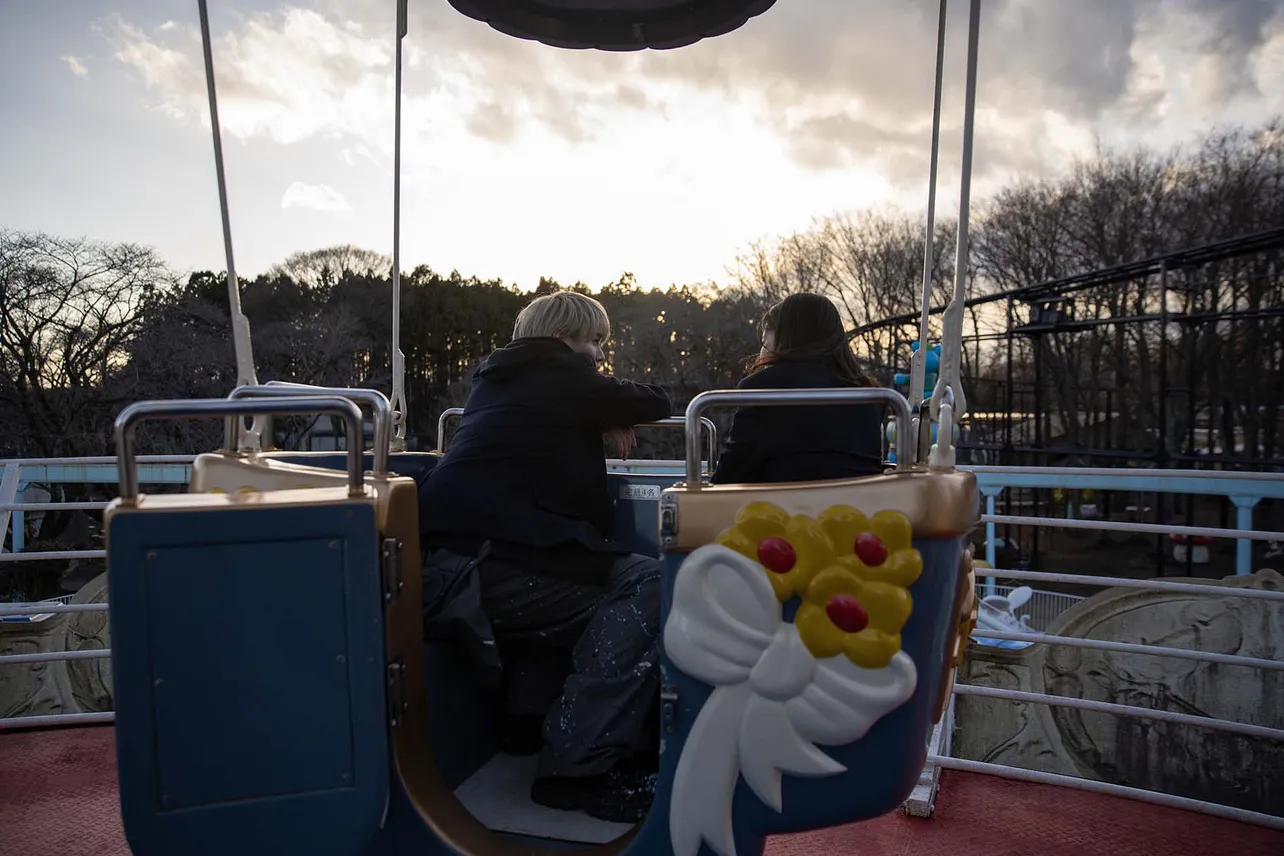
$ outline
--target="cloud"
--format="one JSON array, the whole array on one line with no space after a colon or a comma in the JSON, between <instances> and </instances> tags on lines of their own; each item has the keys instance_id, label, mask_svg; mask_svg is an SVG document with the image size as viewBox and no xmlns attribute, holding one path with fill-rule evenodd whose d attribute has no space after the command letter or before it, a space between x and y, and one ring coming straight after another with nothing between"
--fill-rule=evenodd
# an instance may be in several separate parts
<instances>
[{"instance_id":1,"label":"cloud","mask_svg":"<svg viewBox=\"0 0 1284 856\"><path fill-rule=\"evenodd\" d=\"M352 209L345 197L338 191L326 184L311 184L295 181L286 190L281 199L281 205L283 209L296 208L306 208L329 213L345 212Z\"/></svg>"},{"instance_id":2,"label":"cloud","mask_svg":"<svg viewBox=\"0 0 1284 856\"><path fill-rule=\"evenodd\" d=\"M1269 57L1284 57L1281 5L1273 0L1087 0L1050 3L1039 0L986 0L982 8L975 173L995 179L1090 152L1097 132L1110 128L1119 141L1165 145L1190 132L1188 116L1205 128L1209 123L1284 110L1284 80L1275 79ZM760 121L777 129L796 161L816 170L846 169L853 163L877 164L894 183L920 184L926 172L930 132L937 6L933 0L850 2L846 0L814 0L810 3L780 4L736 34L672 54L646 58L645 72L709 90L761 93ZM957 152L961 129L968 4L952 3L948 20L942 131L944 152ZM1173 85L1196 68L1199 79ZM942 164L947 176L952 167L946 154Z\"/></svg>"},{"instance_id":3,"label":"cloud","mask_svg":"<svg viewBox=\"0 0 1284 856\"><path fill-rule=\"evenodd\" d=\"M391 154L394 45L389 33L391 19L359 1L341 4L341 15L289 4L277 12L250 14L232 23L212 21L215 69L221 120L228 135L243 139L266 137L284 146L317 137L364 143ZM644 94L633 87L559 71L560 56L497 36L469 41L470 30L458 14L449 9L430 13L441 22L416 20L404 45L403 140L430 142L461 133L496 143L513 143L524 129L535 126L574 143L593 139L601 119L599 108L621 103L640 110L650 106ZM115 59L137 74L148 94L148 106L181 120L208 123L200 32L194 23L169 22L148 32L116 14L101 21L97 28L112 47Z\"/></svg>"},{"instance_id":4,"label":"cloud","mask_svg":"<svg viewBox=\"0 0 1284 856\"><path fill-rule=\"evenodd\" d=\"M810 0L779 4L735 33L676 51L628 54L564 51L506 37L442 4L412 4L406 51L403 140L429 158L480 141L503 148L546 136L569 148L613 138L616 127L683 113L682 105L713 95L727 114L748 109L796 164L818 173L874 168L896 189L920 188L926 175L938 0ZM988 0L983 4L975 173L982 184L1089 153L1104 130L1108 142L1167 144L1215 121L1255 121L1284 107L1284 4L1263 0ZM333 139L343 160L390 158L392 134L392 14L382 0L315 0L314 6L287 5L276 11L213 21L221 116L230 136L267 138L284 145L315 138ZM140 76L151 106L184 121L207 121L199 37L193 23L171 23L147 32L116 15L100 25L118 60ZM968 4L950 3L942 139L943 152L957 152L960 135ZM942 159L942 182L957 174L952 158Z\"/></svg>"},{"instance_id":5,"label":"cloud","mask_svg":"<svg viewBox=\"0 0 1284 856\"><path fill-rule=\"evenodd\" d=\"M74 76L82 78L88 76L88 70L81 60L72 55L65 55L60 58L67 65L68 69Z\"/></svg>"},{"instance_id":6,"label":"cloud","mask_svg":"<svg viewBox=\"0 0 1284 856\"><path fill-rule=\"evenodd\" d=\"M314 137L361 136L372 123L382 123L385 103L391 100L389 74L391 46L363 36L359 30L328 20L315 11L291 7L279 16L251 16L234 30L224 32L214 40L215 64L221 120L228 134L243 139L262 136L286 145ZM136 72L152 97L150 105L179 119L208 122L201 40L195 24L168 22L150 35L116 14L98 27L113 47L115 58Z\"/></svg>"}]
</instances>

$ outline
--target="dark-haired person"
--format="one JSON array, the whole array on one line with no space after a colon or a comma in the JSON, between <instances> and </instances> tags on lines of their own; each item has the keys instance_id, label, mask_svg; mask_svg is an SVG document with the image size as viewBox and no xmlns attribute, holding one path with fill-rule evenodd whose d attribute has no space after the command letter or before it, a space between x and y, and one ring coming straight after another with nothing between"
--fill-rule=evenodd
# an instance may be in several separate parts
<instances>
[{"instance_id":1,"label":"dark-haired person","mask_svg":"<svg viewBox=\"0 0 1284 856\"><path fill-rule=\"evenodd\" d=\"M455 439L420 491L421 537L429 556L425 573L447 576L475 561L481 590L481 607L499 640L520 647L548 646L571 651L572 671L542 722L544 742L530 796L536 803L564 810L581 810L606 821L637 822L649 807L654 781L648 717L659 693L660 562L634 553L613 540L614 516L602 444L605 433L623 457L634 443L632 426L670 416L671 400L660 387L617 379L600 372L610 319L599 301L571 291L538 297L517 315L512 341L489 355L473 376L471 392Z\"/></svg>"},{"instance_id":2,"label":"dark-haired person","mask_svg":"<svg viewBox=\"0 0 1284 856\"><path fill-rule=\"evenodd\" d=\"M723 454L713 478L714 483L775 483L850 478L882 472L883 406L873 405L811 405L743 407L736 412ZM739 389L796 389L877 386L858 368L837 309L827 297L809 293L792 294L769 309L761 320L762 350L750 367L751 373L738 384Z\"/></svg>"}]
</instances>

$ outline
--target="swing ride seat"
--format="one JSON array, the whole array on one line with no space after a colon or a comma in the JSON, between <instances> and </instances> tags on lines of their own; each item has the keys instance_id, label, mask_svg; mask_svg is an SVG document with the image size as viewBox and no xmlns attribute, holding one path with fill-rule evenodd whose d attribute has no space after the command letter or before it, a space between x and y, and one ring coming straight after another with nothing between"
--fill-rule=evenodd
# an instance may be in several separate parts
<instances>
[{"instance_id":1,"label":"swing ride seat","mask_svg":"<svg viewBox=\"0 0 1284 856\"><path fill-rule=\"evenodd\" d=\"M121 811L127 840L134 854L203 854L358 853L375 836L385 810L389 772L385 693L384 582L397 554L380 536L418 552L413 481L398 478L362 479L359 454L351 455L345 484L304 489L138 496L131 433L140 419L278 412L327 412L344 417L352 447L359 441L360 413L350 401L336 397L302 396L277 402L179 401L138 403L123 411L116 424L122 494L105 512Z\"/></svg>"},{"instance_id":2,"label":"swing ride seat","mask_svg":"<svg viewBox=\"0 0 1284 856\"><path fill-rule=\"evenodd\" d=\"M672 49L731 32L772 7L776 0L626 0L622 2L589 2L566 0L532 0L516 3L511 0L450 0L451 6L469 17L486 23L504 34L561 48L613 50Z\"/></svg>"},{"instance_id":3,"label":"swing ride seat","mask_svg":"<svg viewBox=\"0 0 1284 856\"><path fill-rule=\"evenodd\" d=\"M958 642L967 531L977 518L976 484L969 473L912 471L841 482L714 487L641 473L615 477L617 486L659 511L664 558L662 625L662 764L653 811L638 829L533 806L527 798L533 760L500 755L486 723L495 698L449 641L424 646L416 487L412 478L361 472L361 455L349 454L347 473L256 456L201 455L194 478L256 489L135 497L131 441L121 439L122 496L106 512L122 812L133 853L356 854L505 854L522 852L534 839L606 845L606 852L697 856L701 840L747 855L758 852L763 835L853 822L900 806L923 766L928 728L944 704ZM867 600L870 626L885 627L892 611L912 602L890 663L880 667L821 649L830 645L866 658L870 652L820 624L772 585L795 586L809 604L822 586ZM154 402L132 406L117 423L122 437L139 418L225 411L328 407L352 420L348 441L356 447L359 412L346 398L303 396L270 401ZM899 593L859 578L856 555L841 539L867 530L883 538L892 575L908 585ZM778 557L746 539L787 541L797 566L772 581ZM716 392L696 399L695 409L723 397L745 394ZM834 507L860 509L869 519L837 515ZM699 472L699 434L687 450ZM748 394L768 404L775 390Z\"/></svg>"},{"instance_id":4,"label":"swing ride seat","mask_svg":"<svg viewBox=\"0 0 1284 856\"><path fill-rule=\"evenodd\" d=\"M896 472L850 480L792 484L677 486L665 492L661 504L664 567L662 663L664 737L670 745L653 816L665 813L668 839L676 856L697 856L703 844L716 853L760 854L763 837L860 821L893 811L909 796L925 764L929 732L947 705L951 682L974 617L973 573L966 541L979 519L979 492L971 473L900 465ZM909 404L891 390L839 389L702 393L687 408L688 429L705 406L868 403L891 404L903 437L908 437ZM699 454L688 435L688 473ZM907 441L899 449L902 462L913 458Z\"/></svg>"}]
</instances>

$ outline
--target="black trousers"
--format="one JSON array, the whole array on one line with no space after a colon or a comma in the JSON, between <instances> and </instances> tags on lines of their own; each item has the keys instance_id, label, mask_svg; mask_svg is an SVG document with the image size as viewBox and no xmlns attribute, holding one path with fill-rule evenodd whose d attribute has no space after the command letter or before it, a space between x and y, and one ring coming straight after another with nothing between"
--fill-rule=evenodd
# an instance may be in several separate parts
<instances>
[{"instance_id":1,"label":"black trousers","mask_svg":"<svg viewBox=\"0 0 1284 856\"><path fill-rule=\"evenodd\" d=\"M580 585L528 572L509 560L485 555L478 565L482 606L499 641L507 647L529 645L570 650L572 670L544 719L545 746L538 761L537 775L579 777L602 773L627 754L654 745L648 718L659 690L660 561L633 553L615 558L605 586ZM429 560L432 564L473 561L469 558L441 550Z\"/></svg>"}]
</instances>

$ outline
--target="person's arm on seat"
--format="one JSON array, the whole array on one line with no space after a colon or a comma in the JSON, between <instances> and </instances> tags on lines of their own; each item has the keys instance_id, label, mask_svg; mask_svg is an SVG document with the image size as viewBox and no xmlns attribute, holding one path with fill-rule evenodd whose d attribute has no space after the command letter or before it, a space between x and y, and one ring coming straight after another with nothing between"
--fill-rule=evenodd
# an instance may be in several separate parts
<instances>
[{"instance_id":1,"label":"person's arm on seat","mask_svg":"<svg viewBox=\"0 0 1284 856\"><path fill-rule=\"evenodd\" d=\"M629 428L640 423L651 422L669 417L672 411L671 401L667 393L658 386L625 380L595 373L589 391L587 404L590 416L604 432L617 428Z\"/></svg>"}]
</instances>

